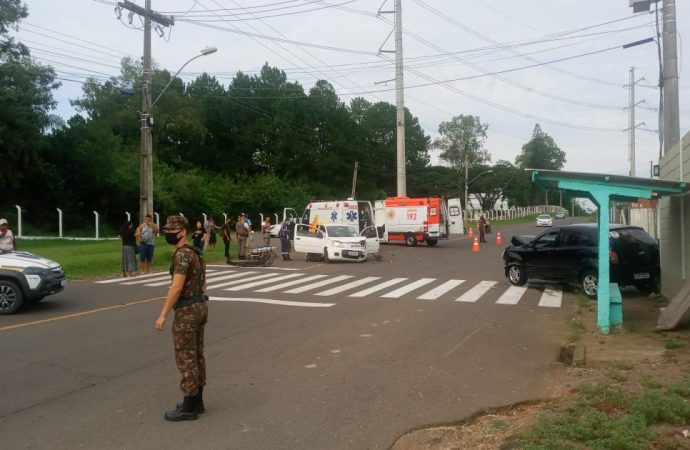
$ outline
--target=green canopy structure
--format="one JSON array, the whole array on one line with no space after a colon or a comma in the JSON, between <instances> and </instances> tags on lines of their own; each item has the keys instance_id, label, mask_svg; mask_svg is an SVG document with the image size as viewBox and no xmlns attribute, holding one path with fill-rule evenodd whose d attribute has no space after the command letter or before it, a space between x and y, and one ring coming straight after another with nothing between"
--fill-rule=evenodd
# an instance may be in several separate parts
<instances>
[{"instance_id":1,"label":"green canopy structure","mask_svg":"<svg viewBox=\"0 0 690 450\"><path fill-rule=\"evenodd\" d=\"M547 187L555 185L560 189L573 192L580 196L588 198L598 207L598 280L597 303L597 325L600 332L608 334L612 326L618 326L623 324L622 307L622 300L617 283L610 283L609 262L610 245L609 240L609 204L611 200L633 202L642 198L647 199L658 198L665 195L679 194L684 192L689 188L685 182L671 181L603 174L568 172L553 170L532 169L532 182Z\"/></svg>"}]
</instances>

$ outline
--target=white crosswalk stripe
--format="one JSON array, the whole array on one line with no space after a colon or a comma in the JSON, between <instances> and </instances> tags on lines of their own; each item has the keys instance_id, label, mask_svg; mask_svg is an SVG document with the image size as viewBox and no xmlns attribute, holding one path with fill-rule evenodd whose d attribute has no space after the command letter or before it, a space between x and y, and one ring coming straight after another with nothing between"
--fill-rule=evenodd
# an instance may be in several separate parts
<instances>
[{"instance_id":1,"label":"white crosswalk stripe","mask_svg":"<svg viewBox=\"0 0 690 450\"><path fill-rule=\"evenodd\" d=\"M513 305L517 305L521 298L528 288L523 286L510 286L501 296L496 302L496 304Z\"/></svg>"},{"instance_id":2,"label":"white crosswalk stripe","mask_svg":"<svg viewBox=\"0 0 690 450\"><path fill-rule=\"evenodd\" d=\"M389 298L398 298L408 293L432 282L435 281L435 278L423 278L421 279L383 295L380 297Z\"/></svg>"},{"instance_id":3,"label":"white crosswalk stripe","mask_svg":"<svg viewBox=\"0 0 690 450\"><path fill-rule=\"evenodd\" d=\"M437 300L446 296L452 296L456 302L476 303L489 294L491 299L495 297L489 293L500 286L498 281L486 280L480 281L458 297L452 293L467 281L459 279L441 280L434 278L414 278L400 277L388 279L378 276L357 277L353 275L331 275L321 274L311 275L301 272L258 271L233 268L231 270L207 269L208 290L240 291L245 290L259 293L270 292L279 292L285 294L295 294L308 293L315 296L326 297L342 294L353 298L374 297L394 299L403 298L414 298L420 300ZM153 274L97 281L102 284L141 285L148 287L160 287L170 284L170 274L162 272ZM540 287L516 286L501 286L498 299L494 303L501 305L518 305L527 292L537 292ZM538 307L561 308L563 304L563 291L547 284L540 295Z\"/></svg>"},{"instance_id":4,"label":"white crosswalk stripe","mask_svg":"<svg viewBox=\"0 0 690 450\"><path fill-rule=\"evenodd\" d=\"M354 277L350 275L343 275L333 278L324 280L313 283L306 286L297 287L284 292L294 294L301 293L316 289L323 286L335 283Z\"/></svg>"},{"instance_id":5,"label":"white crosswalk stripe","mask_svg":"<svg viewBox=\"0 0 690 450\"><path fill-rule=\"evenodd\" d=\"M161 281L165 280L170 281L170 275L169 273L165 273L165 274L154 278L144 279L135 279L134 281L124 282L120 284L125 285L132 285L143 284L152 282L157 281ZM216 272L214 271L208 271L207 269L207 273L212 272Z\"/></svg>"},{"instance_id":6,"label":"white crosswalk stripe","mask_svg":"<svg viewBox=\"0 0 690 450\"><path fill-rule=\"evenodd\" d=\"M273 286L257 290L254 292L270 292L282 289L288 287L309 282L315 280L320 279L326 277L326 275L315 275L305 278L291 281L283 283Z\"/></svg>"},{"instance_id":7,"label":"white crosswalk stripe","mask_svg":"<svg viewBox=\"0 0 690 450\"><path fill-rule=\"evenodd\" d=\"M436 299L463 283L466 280L449 280L435 288L417 297L417 299L430 300Z\"/></svg>"},{"instance_id":8,"label":"white crosswalk stripe","mask_svg":"<svg viewBox=\"0 0 690 450\"><path fill-rule=\"evenodd\" d=\"M495 281L481 281L463 295L456 299L456 301L461 302L475 302L498 283Z\"/></svg>"},{"instance_id":9,"label":"white crosswalk stripe","mask_svg":"<svg viewBox=\"0 0 690 450\"><path fill-rule=\"evenodd\" d=\"M351 294L349 297L364 297L376 292L383 290L389 287L400 283L408 279L406 278L396 278L389 280L373 287Z\"/></svg>"},{"instance_id":10,"label":"white crosswalk stripe","mask_svg":"<svg viewBox=\"0 0 690 450\"><path fill-rule=\"evenodd\" d=\"M251 288L267 284L269 284L288 279L293 278L304 275L300 273L295 274L291 274L283 275L271 278L253 282L242 284L224 289L230 291L237 291Z\"/></svg>"},{"instance_id":11,"label":"white crosswalk stripe","mask_svg":"<svg viewBox=\"0 0 690 450\"><path fill-rule=\"evenodd\" d=\"M236 277L239 275L233 274L235 275L230 275L214 274L214 277L209 277L205 280L208 282L214 282ZM150 287L155 287L170 284L171 277L168 275L168 279L163 281L153 283L145 284L145 286Z\"/></svg>"},{"instance_id":12,"label":"white crosswalk stripe","mask_svg":"<svg viewBox=\"0 0 690 450\"><path fill-rule=\"evenodd\" d=\"M314 294L320 296L329 296L337 294L353 288L359 287L363 285L380 279L380 277L367 277L362 279L351 282Z\"/></svg>"},{"instance_id":13,"label":"white crosswalk stripe","mask_svg":"<svg viewBox=\"0 0 690 450\"><path fill-rule=\"evenodd\" d=\"M247 275L258 273L253 271L245 271L236 273L222 277L224 280L231 279L239 278L249 276ZM214 284L221 279L215 277L212 281L213 284L208 284L208 290L214 289L218 289L229 285L235 282L233 281ZM209 281L207 278L207 284Z\"/></svg>"},{"instance_id":14,"label":"white crosswalk stripe","mask_svg":"<svg viewBox=\"0 0 690 450\"><path fill-rule=\"evenodd\" d=\"M561 307L562 301L562 297L563 291L554 289L552 286L546 286L540 299L538 306L543 307L553 307L557 308Z\"/></svg>"},{"instance_id":15,"label":"white crosswalk stripe","mask_svg":"<svg viewBox=\"0 0 690 450\"><path fill-rule=\"evenodd\" d=\"M269 278L274 276L275 274L270 273L266 273L264 274L257 275L237 280L230 281L225 283L224 282L225 286L230 286L234 285L243 284L247 282L259 280ZM224 287L224 290L231 290L231 288Z\"/></svg>"}]
</instances>

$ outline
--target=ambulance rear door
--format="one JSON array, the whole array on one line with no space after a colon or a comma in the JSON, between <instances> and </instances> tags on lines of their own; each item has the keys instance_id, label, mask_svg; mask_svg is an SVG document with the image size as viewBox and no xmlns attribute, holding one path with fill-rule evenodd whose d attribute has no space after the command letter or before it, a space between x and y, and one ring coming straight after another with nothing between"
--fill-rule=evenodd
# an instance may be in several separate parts
<instances>
[{"instance_id":1,"label":"ambulance rear door","mask_svg":"<svg viewBox=\"0 0 690 450\"><path fill-rule=\"evenodd\" d=\"M459 198L455 198L451 199L447 199L448 221L448 226L449 234L464 234L464 230L462 210L461 203Z\"/></svg>"}]
</instances>

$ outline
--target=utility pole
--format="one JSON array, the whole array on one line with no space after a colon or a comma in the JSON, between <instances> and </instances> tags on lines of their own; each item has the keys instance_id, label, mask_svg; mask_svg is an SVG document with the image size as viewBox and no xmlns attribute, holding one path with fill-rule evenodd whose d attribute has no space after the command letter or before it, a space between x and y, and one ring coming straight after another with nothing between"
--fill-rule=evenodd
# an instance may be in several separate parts
<instances>
[{"instance_id":1,"label":"utility pole","mask_svg":"<svg viewBox=\"0 0 690 450\"><path fill-rule=\"evenodd\" d=\"M403 64L402 31L402 0L394 0L394 11L379 9L377 15L384 14L395 14L394 31L389 35L379 49L379 53L393 53L389 50L383 50L383 47L393 33L395 35L395 72L396 94L396 149L397 147L396 163L397 196L402 197L406 196L406 169L405 146L405 116L404 93ZM387 83L394 80L387 80L376 84Z\"/></svg>"},{"instance_id":2,"label":"utility pole","mask_svg":"<svg viewBox=\"0 0 690 450\"><path fill-rule=\"evenodd\" d=\"M142 108L140 114L140 133L141 137L140 150L141 157L140 166L140 186L139 223L143 222L146 215L153 214L153 176L151 127L153 123L153 119L151 115L151 82L152 78L151 59L151 27L152 21L167 27L174 25L174 18L161 15L151 10L151 0L145 0L145 7L143 8L128 0L118 3L118 7L130 10L130 15L137 14L144 18L144 41L142 85Z\"/></svg>"},{"instance_id":3,"label":"utility pole","mask_svg":"<svg viewBox=\"0 0 690 450\"><path fill-rule=\"evenodd\" d=\"M397 135L397 193L399 197L406 196L406 169L405 146L405 116L404 93L403 70L402 26L402 13L401 6L402 0L395 0L395 42L396 64L396 85Z\"/></svg>"},{"instance_id":4,"label":"utility pole","mask_svg":"<svg viewBox=\"0 0 690 450\"><path fill-rule=\"evenodd\" d=\"M667 153L675 144L680 142L679 119L678 71L677 56L676 12L675 0L663 0L663 77L661 81L663 88L663 118L664 122L663 127L664 153ZM683 159L681 156L680 161L680 180L683 181Z\"/></svg>"},{"instance_id":5,"label":"utility pole","mask_svg":"<svg viewBox=\"0 0 690 450\"><path fill-rule=\"evenodd\" d=\"M351 194L351 198L355 200L357 179L358 169L358 161L356 161L355 164L353 176L352 190Z\"/></svg>"},{"instance_id":6,"label":"utility pole","mask_svg":"<svg viewBox=\"0 0 690 450\"><path fill-rule=\"evenodd\" d=\"M635 148L636 144L635 139L635 132L636 128L645 124L645 121L638 124L635 123L635 110L638 105L645 102L645 100L640 100L639 102L635 102L635 85L645 78L635 79L635 68L631 66L629 73L629 84L624 87L629 87L629 128L624 131L629 131L629 153L628 157L629 161L629 176L636 176L635 169L636 161Z\"/></svg>"},{"instance_id":7,"label":"utility pole","mask_svg":"<svg viewBox=\"0 0 690 450\"><path fill-rule=\"evenodd\" d=\"M464 169L465 173L464 180L464 207L465 213L463 216L463 224L464 232L466 232L465 221L466 221L466 217L469 211L468 198L468 149L465 149L464 160Z\"/></svg>"}]
</instances>

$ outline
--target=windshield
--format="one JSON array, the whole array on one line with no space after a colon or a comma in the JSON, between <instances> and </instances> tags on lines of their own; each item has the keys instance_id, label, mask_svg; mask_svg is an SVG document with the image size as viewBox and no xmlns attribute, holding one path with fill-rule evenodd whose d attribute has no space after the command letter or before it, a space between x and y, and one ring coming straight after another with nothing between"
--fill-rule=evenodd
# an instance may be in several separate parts
<instances>
[{"instance_id":1,"label":"windshield","mask_svg":"<svg viewBox=\"0 0 690 450\"><path fill-rule=\"evenodd\" d=\"M538 219L549 219L552 217L549 215L540 215L539 214Z\"/></svg>"},{"instance_id":2,"label":"windshield","mask_svg":"<svg viewBox=\"0 0 690 450\"><path fill-rule=\"evenodd\" d=\"M328 227L328 235L331 237L358 237L357 233L355 229L349 226L345 225L333 225Z\"/></svg>"}]
</instances>

